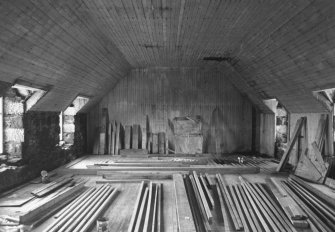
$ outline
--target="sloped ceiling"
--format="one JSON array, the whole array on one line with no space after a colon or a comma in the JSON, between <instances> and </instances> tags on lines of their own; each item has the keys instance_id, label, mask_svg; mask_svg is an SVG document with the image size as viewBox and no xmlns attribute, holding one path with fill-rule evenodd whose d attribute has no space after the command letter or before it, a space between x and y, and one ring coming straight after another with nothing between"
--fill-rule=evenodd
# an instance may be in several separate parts
<instances>
[{"instance_id":1,"label":"sloped ceiling","mask_svg":"<svg viewBox=\"0 0 335 232\"><path fill-rule=\"evenodd\" d=\"M96 102L133 68L161 66L165 67L211 65L227 67L237 74L236 80L231 76L232 82L254 98L253 102L261 107L262 98L276 97L290 112L321 112L325 110L312 95L313 90L335 87L335 0L271 0L267 1L217 0L37 0L1 0L0 5L0 80L13 83L17 78L41 85L51 85L53 89L35 106L35 110L63 110L79 93L93 97L86 109ZM223 61L204 61L203 57L221 57Z\"/></svg>"}]
</instances>

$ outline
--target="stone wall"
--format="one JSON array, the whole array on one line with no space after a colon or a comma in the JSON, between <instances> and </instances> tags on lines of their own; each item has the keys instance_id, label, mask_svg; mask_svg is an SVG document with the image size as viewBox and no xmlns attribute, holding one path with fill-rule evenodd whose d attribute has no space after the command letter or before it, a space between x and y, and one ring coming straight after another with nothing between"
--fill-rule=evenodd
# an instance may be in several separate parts
<instances>
[{"instance_id":1,"label":"stone wall","mask_svg":"<svg viewBox=\"0 0 335 232\"><path fill-rule=\"evenodd\" d=\"M69 146L63 147L59 146L59 136L60 132L59 119L59 112L51 112L29 111L25 112L25 107L24 98L13 89L9 89L4 95L4 153L0 158L0 192L25 182L40 175L41 170L50 171L76 158L85 153L86 149L86 115L68 116L64 122L66 126L72 124L71 131L66 131L69 135L69 140L73 146Z\"/></svg>"},{"instance_id":2,"label":"stone wall","mask_svg":"<svg viewBox=\"0 0 335 232\"><path fill-rule=\"evenodd\" d=\"M29 111L23 115L24 139L22 146L22 160L20 166L0 166L0 192L10 188L40 175L40 170L45 170L50 171L66 163L75 158L72 149L68 149L66 150L59 146L59 135L60 131L59 124L59 112L45 112Z\"/></svg>"},{"instance_id":3,"label":"stone wall","mask_svg":"<svg viewBox=\"0 0 335 232\"><path fill-rule=\"evenodd\" d=\"M4 100L4 110L3 108L4 114L4 153L7 154L7 158L8 162L13 163L17 163L22 157L22 144L24 141L23 114L24 116L24 104L22 99L16 93L14 89L9 89L6 93Z\"/></svg>"}]
</instances>

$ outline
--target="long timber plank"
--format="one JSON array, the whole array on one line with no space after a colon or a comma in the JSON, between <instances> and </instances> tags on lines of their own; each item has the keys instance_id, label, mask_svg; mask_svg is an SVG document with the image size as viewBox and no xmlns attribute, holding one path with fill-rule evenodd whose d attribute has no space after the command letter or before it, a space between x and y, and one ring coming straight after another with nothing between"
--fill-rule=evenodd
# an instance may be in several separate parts
<instances>
[{"instance_id":1,"label":"long timber plank","mask_svg":"<svg viewBox=\"0 0 335 232\"><path fill-rule=\"evenodd\" d=\"M192 213L190 206L190 202L188 200L186 191L182 175L180 174L176 174L172 176L174 177L173 178L175 190L175 197L177 209L177 213L178 225L179 232L195 232L196 230Z\"/></svg>"},{"instance_id":2,"label":"long timber plank","mask_svg":"<svg viewBox=\"0 0 335 232\"><path fill-rule=\"evenodd\" d=\"M100 167L92 165L88 168L76 169L69 169L61 168L57 170L57 174L67 174L72 173L70 174L93 175L97 175L97 172L106 171L167 171L182 172L187 171L206 172L209 174L218 174L216 173L223 174L256 174L260 172L260 167L240 167L236 166L220 167L215 167L203 165L192 166L188 167Z\"/></svg>"}]
</instances>

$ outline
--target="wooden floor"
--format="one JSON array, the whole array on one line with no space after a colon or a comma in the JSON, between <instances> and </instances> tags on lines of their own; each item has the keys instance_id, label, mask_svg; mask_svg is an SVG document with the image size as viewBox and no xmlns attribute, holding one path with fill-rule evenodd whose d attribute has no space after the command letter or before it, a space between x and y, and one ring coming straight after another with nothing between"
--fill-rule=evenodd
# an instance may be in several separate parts
<instances>
[{"instance_id":1,"label":"wooden floor","mask_svg":"<svg viewBox=\"0 0 335 232\"><path fill-rule=\"evenodd\" d=\"M165 160L168 162L187 162L194 162L194 160L205 160L208 167L212 166L249 167L261 166L260 172L251 174L224 174L223 177L226 182L230 184L240 183L239 176L243 176L247 180L252 183L266 183L267 178L273 175L279 176L274 170L278 164L270 159L255 158L251 158L252 162L241 165L236 162L238 155L226 157L226 164L218 164L218 160L214 157L210 155L204 155L200 157L154 157L147 159L153 162L156 160ZM104 213L104 215L109 221L109 231L127 231L128 226L130 221L138 192L140 182L135 183L112 183L111 185L119 188L120 191L115 199ZM100 185L99 182L105 180L99 173L101 169L101 164L106 165L115 163L115 161L127 160L128 163L134 159L108 156L86 156L77 160L56 170L57 175L52 178L57 178L65 173L76 173L76 170L81 170L82 174L75 174L73 178L78 179L83 178L87 180L85 187ZM165 232L177 232L176 204L173 180L151 180L155 183L163 183L163 227ZM31 198L31 191L43 185L40 183L38 184L28 183L22 186L8 196L0 199L0 203L8 199ZM0 207L0 215L9 215L17 217L36 203L39 199L32 199L21 207ZM215 207L213 211L213 218L212 231L224 231L223 223L218 217L219 208ZM33 231L41 232L55 219L51 217L36 228ZM96 175L85 174L84 170L92 171L92 165L96 167ZM125 171L113 175L121 176ZM97 231L94 226L91 231ZM214 179L214 175L210 175L210 178ZM286 175L281 174L284 179ZM105 165L103 170L107 169ZM245 160L250 159L246 157ZM229 160L234 162L228 162ZM177 172L183 172L182 170ZM217 206L220 204L214 204ZM233 229L228 231L234 231Z\"/></svg>"}]
</instances>

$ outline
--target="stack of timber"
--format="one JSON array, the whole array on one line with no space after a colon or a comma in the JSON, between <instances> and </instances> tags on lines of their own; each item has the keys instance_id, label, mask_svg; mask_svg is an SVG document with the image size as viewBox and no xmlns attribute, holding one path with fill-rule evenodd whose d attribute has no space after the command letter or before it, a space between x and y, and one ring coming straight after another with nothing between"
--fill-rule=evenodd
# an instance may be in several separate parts
<instances>
[{"instance_id":1,"label":"stack of timber","mask_svg":"<svg viewBox=\"0 0 335 232\"><path fill-rule=\"evenodd\" d=\"M108 184L100 186L99 188L92 187L87 190L58 213L54 217L57 219L47 227L44 231L47 232L62 232L60 231L83 232L88 231L93 225L97 219L104 211L115 197L118 192L118 188L113 188Z\"/></svg>"},{"instance_id":2,"label":"stack of timber","mask_svg":"<svg viewBox=\"0 0 335 232\"><path fill-rule=\"evenodd\" d=\"M73 178L69 176L63 176L49 183L42 186L43 187L38 188L31 192L32 195L36 197L43 197L53 192L58 189L67 184L73 180Z\"/></svg>"},{"instance_id":3,"label":"stack of timber","mask_svg":"<svg viewBox=\"0 0 335 232\"><path fill-rule=\"evenodd\" d=\"M282 186L282 181L284 180L280 178L271 177L270 179L272 184L274 188L270 187L273 194L276 198L281 208L282 208L286 215L289 219L292 225L298 228L305 228L309 227L309 224L307 220L308 217L304 212L299 205L287 192ZM271 186L270 182L268 186Z\"/></svg>"},{"instance_id":4,"label":"stack of timber","mask_svg":"<svg viewBox=\"0 0 335 232\"><path fill-rule=\"evenodd\" d=\"M158 184L150 182L146 182L142 181L140 187L129 226L128 228L128 232L137 232L141 231L146 232L160 232L162 229L162 203L163 205L162 198L162 184Z\"/></svg>"},{"instance_id":5,"label":"stack of timber","mask_svg":"<svg viewBox=\"0 0 335 232\"><path fill-rule=\"evenodd\" d=\"M150 132L145 128L143 128L139 125L135 125L131 126L125 126L125 144L124 149L120 150L120 154L125 157L148 157L148 154L158 154L162 155L168 153L168 140L165 132L154 133Z\"/></svg>"},{"instance_id":6,"label":"stack of timber","mask_svg":"<svg viewBox=\"0 0 335 232\"><path fill-rule=\"evenodd\" d=\"M125 126L124 143L124 149L139 149L141 148L142 144L142 133L140 125L134 124L136 125L130 126L132 125L127 125ZM144 149L146 149L146 147L142 147Z\"/></svg>"},{"instance_id":7,"label":"stack of timber","mask_svg":"<svg viewBox=\"0 0 335 232\"><path fill-rule=\"evenodd\" d=\"M190 207L192 214L192 219L190 216L189 209L181 209L181 207L177 205L179 211L178 215L178 227L181 229L185 222L182 217L183 214L187 214L187 217L190 218L189 227L195 227L197 231L210 231L211 229L210 224L213 218L211 210L204 192L204 188L201 184L198 176L196 172L191 175L184 175L183 177L186 190L187 197L189 202L191 202ZM187 231L196 231L191 229ZM175 176L174 179L178 179Z\"/></svg>"},{"instance_id":8,"label":"stack of timber","mask_svg":"<svg viewBox=\"0 0 335 232\"><path fill-rule=\"evenodd\" d=\"M288 179L292 179L297 182L301 185L306 189L312 193L323 201L330 205L333 208L335 208L335 194L333 190L325 185L321 184L317 184L306 181L294 175L290 175Z\"/></svg>"},{"instance_id":9,"label":"stack of timber","mask_svg":"<svg viewBox=\"0 0 335 232\"><path fill-rule=\"evenodd\" d=\"M180 211L177 215L179 219L179 228L185 228L187 221L189 230L185 230L181 229L180 231L216 231L217 227L214 223L214 218L221 216L221 231L223 223L224 231L258 231L295 232L297 231L274 198L271 192L265 184L255 183L250 183L240 176L241 184L226 184L224 178L221 174L215 174L216 180L215 182L205 174L199 176L195 171L190 175L184 175L184 183L188 200L190 203L189 207L185 206L185 199L181 198L179 202L183 202L180 207L177 206ZM174 176L175 184L181 182L179 176ZM183 190L179 190L178 195L184 195ZM220 211L220 216L215 213ZM188 217L188 221L184 220ZM192 217L188 216L192 214Z\"/></svg>"},{"instance_id":10,"label":"stack of timber","mask_svg":"<svg viewBox=\"0 0 335 232\"><path fill-rule=\"evenodd\" d=\"M161 154L159 155L167 154L168 152L168 139L165 132L160 132L158 133L148 133L148 139L147 148L150 154Z\"/></svg>"},{"instance_id":11,"label":"stack of timber","mask_svg":"<svg viewBox=\"0 0 335 232\"><path fill-rule=\"evenodd\" d=\"M266 185L258 183L250 183L244 179L245 178L240 177L241 183L241 187L235 187L236 189L240 188L242 195L245 195L244 201L247 205L248 200L252 208L249 208L250 216L244 216L243 213L239 211L245 231L276 231L280 232L283 231L296 231L295 227L291 224L290 220L286 216L284 212L274 200L269 190ZM255 218L254 215L258 215ZM243 221L243 217L245 218Z\"/></svg>"},{"instance_id":12,"label":"stack of timber","mask_svg":"<svg viewBox=\"0 0 335 232\"><path fill-rule=\"evenodd\" d=\"M309 190L311 190L305 182L299 178L294 176L290 176L288 180L281 183L284 189L299 205L308 218L307 220L309 224L312 231L322 231L326 232L335 231L335 208L322 199L316 194Z\"/></svg>"},{"instance_id":13,"label":"stack of timber","mask_svg":"<svg viewBox=\"0 0 335 232\"><path fill-rule=\"evenodd\" d=\"M19 219L20 223L25 223L23 224L34 222L36 221L36 218L41 218L42 221L47 217L54 213L69 202L79 194L80 194L84 187L86 181L80 180L75 183L71 182L63 186L43 197L36 198L30 201L26 204L22 206L18 212L19 214Z\"/></svg>"},{"instance_id":14,"label":"stack of timber","mask_svg":"<svg viewBox=\"0 0 335 232\"><path fill-rule=\"evenodd\" d=\"M107 119L108 114L106 117L103 117L102 124L101 128L99 129L100 133L99 133L98 137L95 138L93 146L93 154L97 154L104 155L102 154L118 155L121 148L122 143L121 145L122 140L120 138L122 135L122 127L121 123L114 121L113 121L109 123Z\"/></svg>"}]
</instances>

